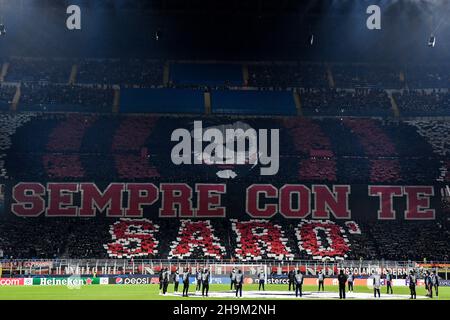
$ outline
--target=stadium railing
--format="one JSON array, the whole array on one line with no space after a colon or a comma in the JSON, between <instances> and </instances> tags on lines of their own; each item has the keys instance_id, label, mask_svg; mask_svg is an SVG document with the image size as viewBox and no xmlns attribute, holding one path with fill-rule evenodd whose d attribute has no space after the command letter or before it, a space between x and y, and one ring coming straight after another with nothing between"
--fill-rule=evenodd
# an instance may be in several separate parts
<instances>
[{"instance_id":1,"label":"stadium railing","mask_svg":"<svg viewBox=\"0 0 450 320\"><path fill-rule=\"evenodd\" d=\"M287 261L262 260L246 262L227 260L169 260L147 259L53 259L30 260L0 260L0 266L4 277L6 276L15 277L39 275L58 275L62 276L73 275L90 275L94 274L101 275L156 275L163 267L167 267L172 271L185 269L196 270L209 267L213 275L222 276L227 276L234 267L245 267L248 272L254 272L262 266L269 274L280 275L286 274L290 271L299 269L310 275L315 275L320 269L330 276L336 275L340 269L359 274L370 274L375 270L382 273L389 269L394 275L403 276L411 270L437 270L444 279L450 279L450 261L436 261L385 261L347 260L335 262L331 261L323 262L307 260Z\"/></svg>"}]
</instances>

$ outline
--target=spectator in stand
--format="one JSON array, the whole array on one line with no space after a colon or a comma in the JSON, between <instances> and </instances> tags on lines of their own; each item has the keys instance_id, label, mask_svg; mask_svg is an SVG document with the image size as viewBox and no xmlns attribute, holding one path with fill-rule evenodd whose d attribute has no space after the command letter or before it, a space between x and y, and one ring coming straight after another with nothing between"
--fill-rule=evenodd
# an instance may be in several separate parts
<instances>
[{"instance_id":1,"label":"spectator in stand","mask_svg":"<svg viewBox=\"0 0 450 320\"><path fill-rule=\"evenodd\" d=\"M152 60L145 60L133 59L123 60L115 59L111 60L99 59L84 60L79 63L77 81L80 83L93 84L120 85L126 87L157 87L163 85L163 68L164 64L162 61Z\"/></svg>"},{"instance_id":2,"label":"spectator in stand","mask_svg":"<svg viewBox=\"0 0 450 320\"><path fill-rule=\"evenodd\" d=\"M387 94L384 90L374 89L361 89L347 90L325 89L304 89L300 91L300 97L302 104L302 109L306 115L317 116L323 115L332 116L347 116L351 115L358 116L388 116L392 114L390 101Z\"/></svg>"},{"instance_id":3,"label":"spectator in stand","mask_svg":"<svg viewBox=\"0 0 450 320\"><path fill-rule=\"evenodd\" d=\"M11 82L41 82L57 84L66 84L69 82L69 78L73 62L66 59L56 59L34 58L14 58L9 61L8 73L5 80Z\"/></svg>"},{"instance_id":4,"label":"spectator in stand","mask_svg":"<svg viewBox=\"0 0 450 320\"><path fill-rule=\"evenodd\" d=\"M387 89L400 89L403 84L400 79L400 70L396 66L386 65L376 65L372 64L368 65L343 64L331 66L334 80L338 88L355 88L362 87Z\"/></svg>"},{"instance_id":5,"label":"spectator in stand","mask_svg":"<svg viewBox=\"0 0 450 320\"><path fill-rule=\"evenodd\" d=\"M72 86L50 85L33 84L23 83L21 86L21 96L19 104L20 109L31 111L83 111L106 112L110 112L112 109L114 93L112 88L108 87Z\"/></svg>"},{"instance_id":6,"label":"spectator in stand","mask_svg":"<svg viewBox=\"0 0 450 320\"><path fill-rule=\"evenodd\" d=\"M248 66L249 72L249 86L258 87L280 89L285 89L291 87L314 88L324 88L328 87L328 81L325 68L322 64L290 63L292 64L252 64Z\"/></svg>"},{"instance_id":7,"label":"spectator in stand","mask_svg":"<svg viewBox=\"0 0 450 320\"><path fill-rule=\"evenodd\" d=\"M446 116L450 115L450 94L448 90L436 90L434 89L430 91L421 90L409 91L405 90L400 93L393 93L393 96L399 108L401 115L408 116Z\"/></svg>"},{"instance_id":8,"label":"spectator in stand","mask_svg":"<svg viewBox=\"0 0 450 320\"><path fill-rule=\"evenodd\" d=\"M18 88L14 85L8 85L4 84L0 86L0 111L9 111L11 107L12 102L17 89Z\"/></svg>"}]
</instances>

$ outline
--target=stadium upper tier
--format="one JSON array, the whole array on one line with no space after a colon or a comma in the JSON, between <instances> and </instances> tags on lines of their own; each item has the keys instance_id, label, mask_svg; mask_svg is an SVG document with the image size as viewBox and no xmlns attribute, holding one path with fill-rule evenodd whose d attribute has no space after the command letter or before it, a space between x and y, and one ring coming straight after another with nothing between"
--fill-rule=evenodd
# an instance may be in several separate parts
<instances>
[{"instance_id":1,"label":"stadium upper tier","mask_svg":"<svg viewBox=\"0 0 450 320\"><path fill-rule=\"evenodd\" d=\"M407 65L322 63L296 62L240 62L218 63L197 61L193 62L180 62L156 60L122 59L87 59L73 60L67 59L19 58L2 58L2 69L1 80L8 82L36 82L43 81L53 83L72 83L150 87L169 84L179 86L197 86L224 87L239 86L285 88L291 87L312 88L345 88L368 87L386 89L397 89L408 88L412 89L441 88L448 89L450 82L450 64Z\"/></svg>"},{"instance_id":2,"label":"stadium upper tier","mask_svg":"<svg viewBox=\"0 0 450 320\"><path fill-rule=\"evenodd\" d=\"M421 65L413 66L290 62L250 62L232 63L180 62L132 59L128 60L101 59L79 60L12 58L3 60L0 78L2 85L0 91L0 110L117 112L221 114L333 116L378 116L385 117L408 116L450 116L450 65Z\"/></svg>"}]
</instances>

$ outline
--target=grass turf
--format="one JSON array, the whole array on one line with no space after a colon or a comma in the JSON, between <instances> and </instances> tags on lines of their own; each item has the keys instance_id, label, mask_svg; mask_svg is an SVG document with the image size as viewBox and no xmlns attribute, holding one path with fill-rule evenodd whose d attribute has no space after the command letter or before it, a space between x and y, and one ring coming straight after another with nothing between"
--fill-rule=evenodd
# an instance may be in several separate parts
<instances>
[{"instance_id":1,"label":"grass turf","mask_svg":"<svg viewBox=\"0 0 450 320\"><path fill-rule=\"evenodd\" d=\"M159 296L159 286L154 284L150 285L98 285L84 286L78 289L71 289L65 286L40 286L0 287L0 300L162 300L167 300L190 299L176 296ZM439 300L450 300L450 287L440 287ZM287 291L287 285L266 285L266 290L275 291ZM230 289L229 285L223 285L218 284L210 286L210 291L225 291ZM410 290L406 287L394 287L394 293L408 295ZM370 288L361 286L355 288L354 292L374 292ZM245 290L257 290L257 284L244 285L244 300L245 298ZM325 290L331 292L338 292L338 286L327 286ZM317 291L317 286L304 286L303 291ZM425 296L425 289L422 287L417 287L417 295ZM173 287L171 284L168 291L169 293L173 292ZM194 292L195 286L191 285L190 292ZM381 294L385 293L386 288L382 288ZM209 300L215 298L205 298ZM438 299L434 296L433 300ZM192 298L197 300L199 298Z\"/></svg>"}]
</instances>

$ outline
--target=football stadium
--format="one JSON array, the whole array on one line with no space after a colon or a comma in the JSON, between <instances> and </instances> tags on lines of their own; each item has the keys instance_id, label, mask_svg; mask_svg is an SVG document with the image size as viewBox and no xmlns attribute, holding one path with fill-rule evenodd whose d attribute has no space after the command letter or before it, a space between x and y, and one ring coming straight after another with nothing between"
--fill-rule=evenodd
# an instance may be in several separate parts
<instances>
[{"instance_id":1,"label":"football stadium","mask_svg":"<svg viewBox=\"0 0 450 320\"><path fill-rule=\"evenodd\" d=\"M209 0L0 0L0 300L184 300L188 301L235 300L271 301L276 300L414 300L429 301L450 300L450 7L450 0L283 0Z\"/></svg>"}]
</instances>

